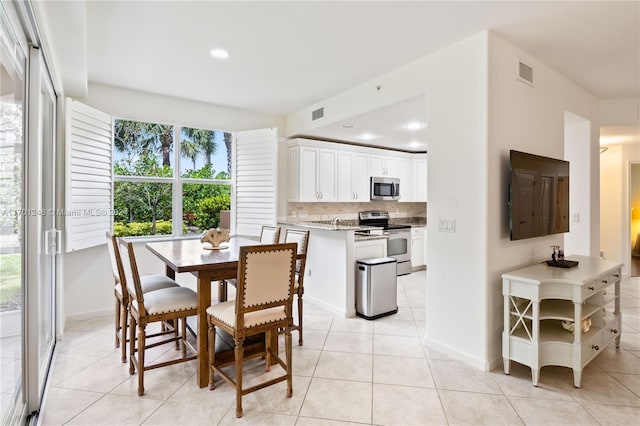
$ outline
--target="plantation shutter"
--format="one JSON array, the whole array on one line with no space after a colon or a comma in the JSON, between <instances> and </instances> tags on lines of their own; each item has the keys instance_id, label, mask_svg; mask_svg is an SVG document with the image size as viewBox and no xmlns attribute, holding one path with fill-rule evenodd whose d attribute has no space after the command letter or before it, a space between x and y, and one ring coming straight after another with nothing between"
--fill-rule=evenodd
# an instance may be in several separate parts
<instances>
[{"instance_id":1,"label":"plantation shutter","mask_svg":"<svg viewBox=\"0 0 640 426\"><path fill-rule=\"evenodd\" d=\"M66 250L68 252L105 244L105 232L111 229L112 213L112 118L107 114L69 98L66 98L66 126L65 130L66 152L65 222Z\"/></svg>"},{"instance_id":2,"label":"plantation shutter","mask_svg":"<svg viewBox=\"0 0 640 426\"><path fill-rule=\"evenodd\" d=\"M241 235L256 236L260 235L262 225L275 225L277 217L277 135L277 128L268 128L241 132L237 132L235 146L236 151L235 172L235 222L236 234Z\"/></svg>"}]
</instances>

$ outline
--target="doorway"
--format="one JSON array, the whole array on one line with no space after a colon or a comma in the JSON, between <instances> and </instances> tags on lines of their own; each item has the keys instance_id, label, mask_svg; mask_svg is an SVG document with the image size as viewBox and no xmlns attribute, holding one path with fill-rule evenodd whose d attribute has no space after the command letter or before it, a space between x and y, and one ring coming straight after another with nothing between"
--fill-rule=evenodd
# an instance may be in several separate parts
<instances>
[{"instance_id":1,"label":"doorway","mask_svg":"<svg viewBox=\"0 0 640 426\"><path fill-rule=\"evenodd\" d=\"M630 213L630 230L631 252L631 268L630 272L632 277L636 277L640 276L640 163L630 162L630 169L629 199Z\"/></svg>"}]
</instances>

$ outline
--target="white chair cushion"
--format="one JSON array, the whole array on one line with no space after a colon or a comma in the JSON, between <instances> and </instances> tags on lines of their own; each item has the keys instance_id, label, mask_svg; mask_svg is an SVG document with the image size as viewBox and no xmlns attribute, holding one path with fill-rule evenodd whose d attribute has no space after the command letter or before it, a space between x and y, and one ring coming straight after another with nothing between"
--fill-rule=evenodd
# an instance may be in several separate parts
<instances>
[{"instance_id":1,"label":"white chair cushion","mask_svg":"<svg viewBox=\"0 0 640 426\"><path fill-rule=\"evenodd\" d=\"M284 307L280 306L261 310L245 314L245 328L247 328L282 320L286 318ZM236 327L235 301L229 301L211 306L206 310L207 314L232 327Z\"/></svg>"},{"instance_id":2,"label":"white chair cushion","mask_svg":"<svg viewBox=\"0 0 640 426\"><path fill-rule=\"evenodd\" d=\"M179 286L174 280L169 277L165 275L159 274L149 274L140 276L142 292L146 293L160 289L175 287Z\"/></svg>"},{"instance_id":3,"label":"white chair cushion","mask_svg":"<svg viewBox=\"0 0 640 426\"><path fill-rule=\"evenodd\" d=\"M147 314L152 315L180 311L195 309L197 308L197 294L193 290L183 287L174 287L156 290L144 295L144 303ZM134 308L138 309L137 301L133 301Z\"/></svg>"}]
</instances>

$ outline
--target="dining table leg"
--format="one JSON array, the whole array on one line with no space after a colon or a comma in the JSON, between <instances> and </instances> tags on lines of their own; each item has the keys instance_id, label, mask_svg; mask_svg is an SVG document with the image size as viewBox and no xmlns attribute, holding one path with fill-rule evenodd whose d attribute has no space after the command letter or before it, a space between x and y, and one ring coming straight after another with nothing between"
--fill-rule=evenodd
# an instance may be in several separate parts
<instances>
[{"instance_id":1,"label":"dining table leg","mask_svg":"<svg viewBox=\"0 0 640 426\"><path fill-rule=\"evenodd\" d=\"M211 305L211 275L200 272L197 278L197 287L198 315L197 322L198 326L197 339L197 382L200 389L209 385L209 373L208 334L208 325L206 309Z\"/></svg>"}]
</instances>

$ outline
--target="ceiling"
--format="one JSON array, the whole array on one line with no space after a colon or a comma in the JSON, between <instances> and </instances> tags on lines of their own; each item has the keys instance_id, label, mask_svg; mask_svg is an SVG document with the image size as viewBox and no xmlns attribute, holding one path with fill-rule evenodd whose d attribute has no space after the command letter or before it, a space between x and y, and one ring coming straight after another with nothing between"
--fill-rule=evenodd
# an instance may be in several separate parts
<instances>
[{"instance_id":1,"label":"ceiling","mask_svg":"<svg viewBox=\"0 0 640 426\"><path fill-rule=\"evenodd\" d=\"M67 2L47 1L44 6L50 31L56 40L56 55L62 58L57 65L68 93L86 91L86 82L99 83L279 115L288 115L484 30L490 29L602 99L640 98L640 2L551 2L363 1L340 2L226 1L151 1L117 2L107 1ZM427 117L419 110L425 103L418 98L353 119L353 128L336 126L319 130L314 136L364 143L359 137L364 129L380 137L369 143L411 150L425 150L407 145L412 141L426 141L426 128L409 133L402 125L414 117ZM212 48L225 48L231 56L224 60L213 59L208 53ZM84 84L78 84L78 75L85 75Z\"/></svg>"}]
</instances>

